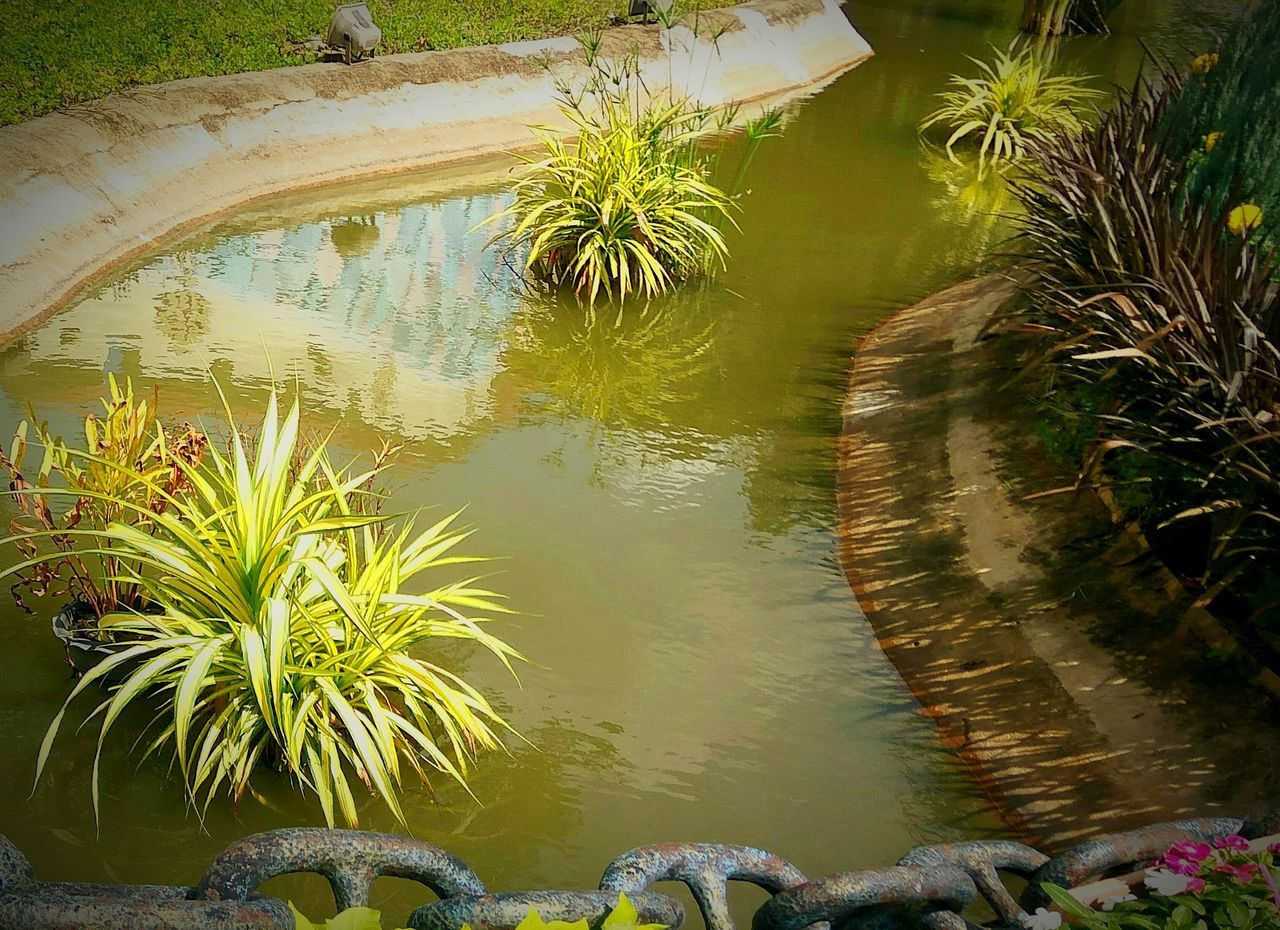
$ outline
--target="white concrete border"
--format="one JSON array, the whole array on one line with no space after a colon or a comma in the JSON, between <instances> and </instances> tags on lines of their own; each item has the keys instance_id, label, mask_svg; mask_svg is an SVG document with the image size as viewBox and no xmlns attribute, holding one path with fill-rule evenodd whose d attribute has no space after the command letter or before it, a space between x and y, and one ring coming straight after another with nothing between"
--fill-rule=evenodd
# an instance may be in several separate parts
<instances>
[{"instance_id":1,"label":"white concrete border","mask_svg":"<svg viewBox=\"0 0 1280 930\"><path fill-rule=\"evenodd\" d=\"M410 170L529 146L529 124L566 125L553 105L553 77L581 67L581 55L573 39L552 40L384 57L355 65L317 64L136 88L0 131L0 344L11 339L62 307L92 280L165 237L244 203L276 193L387 172ZM605 30L603 55L638 53L651 90L672 84L708 105L764 100L818 85L861 62L872 53L833 0L760 0L703 15L669 31L635 25Z\"/></svg>"}]
</instances>

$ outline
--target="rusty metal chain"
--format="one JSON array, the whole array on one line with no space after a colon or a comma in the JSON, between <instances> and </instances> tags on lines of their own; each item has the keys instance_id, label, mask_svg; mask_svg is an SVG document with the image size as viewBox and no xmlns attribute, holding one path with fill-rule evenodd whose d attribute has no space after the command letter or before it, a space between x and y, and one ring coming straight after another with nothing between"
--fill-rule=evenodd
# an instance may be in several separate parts
<instances>
[{"instance_id":1,"label":"rusty metal chain","mask_svg":"<svg viewBox=\"0 0 1280 930\"><path fill-rule=\"evenodd\" d=\"M318 874L327 879L339 909L368 904L371 884L382 875L412 880L431 890L440 899L417 908L408 920L413 930L513 930L533 906L546 920L586 921L595 928L625 891L644 922L679 928L686 918L680 901L651 889L659 882L681 882L689 888L708 930L737 930L728 905L729 882L753 883L773 896L755 912L751 930L851 930L856 927L962 930L975 927L962 916L979 896L993 909L996 927L1020 927L1028 912L1045 903L1040 883L1051 881L1067 887L1142 867L1179 839L1217 840L1234 833L1253 838L1280 833L1280 809L1257 822L1219 817L1166 823L1086 842L1052 859L1024 844L1008 841L970 841L913 849L891 868L850 871L810 880L792 863L760 848L704 843L665 844L638 848L620 856L606 868L597 890L490 893L468 864L438 846L404 837L358 831L300 828L269 831L233 843L218 856L194 887L39 882L27 858L0 835L0 930L294 930L294 918L286 902L256 893L259 886L275 876L298 872ZM1015 898L1003 880L1006 873L1027 882L1021 899Z\"/></svg>"},{"instance_id":2,"label":"rusty metal chain","mask_svg":"<svg viewBox=\"0 0 1280 930\"><path fill-rule=\"evenodd\" d=\"M371 882L382 876L408 879L421 883L443 899L465 896L478 897L487 893L484 884L465 862L440 847L403 837L360 831L294 827L254 835L233 843L215 858L199 885L188 896L194 900L224 900L243 901L265 881L281 875L300 872L319 874L329 882L338 910L368 905Z\"/></svg>"},{"instance_id":3,"label":"rusty metal chain","mask_svg":"<svg viewBox=\"0 0 1280 930\"><path fill-rule=\"evenodd\" d=\"M728 906L727 885L729 881L749 882L775 895L806 883L807 877L791 863L767 851L751 847L703 843L653 845L635 849L617 858L606 870L600 883L600 889L615 893L624 892L631 896L660 881L680 881L689 888L709 930L735 930Z\"/></svg>"},{"instance_id":4,"label":"rusty metal chain","mask_svg":"<svg viewBox=\"0 0 1280 930\"><path fill-rule=\"evenodd\" d=\"M189 900L187 887L38 882L26 857L4 837L0 836L0 927L4 930L45 930L49 928L120 930L164 930L208 928L212 930L294 930L294 918L286 903L275 898L243 898L225 901Z\"/></svg>"},{"instance_id":5,"label":"rusty metal chain","mask_svg":"<svg viewBox=\"0 0 1280 930\"><path fill-rule=\"evenodd\" d=\"M871 869L839 873L813 881L774 896L757 911L752 922L752 930L802 930L819 922L829 922L838 929L868 917L905 917L904 923L935 928L950 925L930 919L944 912L956 916L975 900L977 893L972 880L960 869L949 866L920 867L896 866L888 869Z\"/></svg>"},{"instance_id":6,"label":"rusty metal chain","mask_svg":"<svg viewBox=\"0 0 1280 930\"><path fill-rule=\"evenodd\" d=\"M1029 881L1050 862L1049 857L1031 847L1013 841L970 841L916 848L898 861L900 866L934 867L947 866L958 868L966 874L973 883L977 891L991 907L1002 924L1017 924L1024 912L1009 890L1000 876L1001 872L1013 874Z\"/></svg>"}]
</instances>

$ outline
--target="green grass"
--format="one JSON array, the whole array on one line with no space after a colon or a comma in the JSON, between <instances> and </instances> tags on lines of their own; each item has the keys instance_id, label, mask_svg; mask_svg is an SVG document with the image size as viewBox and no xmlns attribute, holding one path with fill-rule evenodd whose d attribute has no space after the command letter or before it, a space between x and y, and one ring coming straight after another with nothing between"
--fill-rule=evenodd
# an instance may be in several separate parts
<instances>
[{"instance_id":1,"label":"green grass","mask_svg":"<svg viewBox=\"0 0 1280 930\"><path fill-rule=\"evenodd\" d=\"M326 33L335 0L208 0L199 4L180 0L10 0L0 23L0 125L7 125L133 86L190 77L259 70L314 61L316 56L295 47L309 36ZM370 10L384 37L381 54L450 48L572 34L625 10L625 0L369 0ZM685 0L681 8L729 6L733 0Z\"/></svg>"}]
</instances>

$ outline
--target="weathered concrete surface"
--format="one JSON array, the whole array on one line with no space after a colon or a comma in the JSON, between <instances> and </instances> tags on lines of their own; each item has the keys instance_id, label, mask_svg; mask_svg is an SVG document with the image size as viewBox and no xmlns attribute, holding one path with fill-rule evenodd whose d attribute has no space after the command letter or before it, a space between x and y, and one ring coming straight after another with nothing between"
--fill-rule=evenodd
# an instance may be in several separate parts
<instances>
[{"instance_id":1,"label":"weathered concrete surface","mask_svg":"<svg viewBox=\"0 0 1280 930\"><path fill-rule=\"evenodd\" d=\"M1267 703L1219 668L1206 675L1168 644L1186 604L1170 597L1161 567L1135 559L1130 539L1112 535L1106 511L1092 495L1061 494L1025 501L1026 495L1072 483L1037 451L1031 403L1006 387L1015 362L1005 344L976 341L981 328L1012 286L990 277L953 288L899 314L862 341L855 359L846 403L839 472L842 562L884 649L948 740L973 769L1008 818L1034 841L1058 847L1088 836L1188 814L1262 814L1280 798L1280 730Z\"/></svg>"},{"instance_id":2,"label":"weathered concrete surface","mask_svg":"<svg viewBox=\"0 0 1280 930\"><path fill-rule=\"evenodd\" d=\"M554 80L581 69L581 53L575 40L563 39L385 57L354 65L322 64L180 81L118 93L99 101L0 130L0 343L55 311L100 273L182 228L239 205L278 192L494 154L531 145L530 124L569 125L553 105ZM769 100L814 87L865 60L872 53L833 0L758 0L737 7L688 17L676 28L629 26L606 30L601 51L607 57L638 53L650 91L663 94L669 83L707 105Z\"/></svg>"}]
</instances>

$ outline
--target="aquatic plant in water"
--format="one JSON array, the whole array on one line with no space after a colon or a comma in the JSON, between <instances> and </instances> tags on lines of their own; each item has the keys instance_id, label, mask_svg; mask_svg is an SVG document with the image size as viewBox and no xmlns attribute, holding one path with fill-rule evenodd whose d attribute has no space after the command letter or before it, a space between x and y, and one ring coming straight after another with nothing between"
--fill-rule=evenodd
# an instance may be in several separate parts
<instances>
[{"instance_id":1,"label":"aquatic plant in water","mask_svg":"<svg viewBox=\"0 0 1280 930\"><path fill-rule=\"evenodd\" d=\"M723 226L732 224L740 183L760 141L776 133L781 116L774 110L744 124L745 145L732 183L724 189L712 180L723 149L724 135L737 117L736 107L717 112L669 92L665 98L650 99L635 55L611 63L596 56L595 43L584 39L589 76L584 87L557 84L559 108L572 125L577 140L566 143L552 127L533 127L541 146L541 158L524 157L529 169L516 183L513 205L485 222L510 224L490 239L522 254L525 273L548 289L567 287L592 307L601 295L622 302L635 295L651 299L691 276L714 273L729 255ZM721 132L721 150L706 147L707 134Z\"/></svg>"},{"instance_id":2,"label":"aquatic plant in water","mask_svg":"<svg viewBox=\"0 0 1280 930\"><path fill-rule=\"evenodd\" d=\"M369 503L369 483L384 466L380 461L359 474L332 464L322 440L300 457L298 400L281 419L273 390L252 451L233 425L229 454L211 448L203 467L176 460L186 488L174 494L150 477L133 477L166 505L151 514L146 531L122 519L83 533L116 560L118 577L141 591L146 610L117 610L99 619L120 650L84 674L51 725L40 749L35 779L39 780L71 703L92 686L105 686L110 694L87 719L101 718L91 785L95 812L99 805L99 761L103 743L127 707L144 701L160 708L150 727L137 737L146 754L170 752L193 805L203 811L223 788L238 801L261 762L282 770L318 799L326 821L359 822L350 779L354 776L404 823L398 795L406 773L442 772L464 784L467 766L480 750L498 748L504 722L482 694L424 652L429 644L462 639L483 646L509 668L516 651L482 629L483 615L504 612L491 593L469 580L452 581L418 594L411 589L429 570L476 560L453 553L466 534L452 529L456 514L416 533L408 519L398 528ZM148 505L120 500L123 511L137 513Z\"/></svg>"},{"instance_id":3,"label":"aquatic plant in water","mask_svg":"<svg viewBox=\"0 0 1280 930\"><path fill-rule=\"evenodd\" d=\"M943 104L921 121L921 133L942 124L952 131L944 146L953 159L955 144L970 137L979 142L979 157L1017 161L1024 157L1031 142L1050 140L1055 134L1076 134L1084 129L1083 109L1088 102L1104 95L1088 86L1087 79L1076 75L1055 73L1054 56L1047 47L1019 47L1015 44L1007 53L993 47L994 57L989 63L970 57L979 70L978 77L951 76L952 89L938 94Z\"/></svg>"},{"instance_id":4,"label":"aquatic plant in water","mask_svg":"<svg viewBox=\"0 0 1280 930\"><path fill-rule=\"evenodd\" d=\"M52 433L49 426L29 408L27 419L18 424L8 452L0 448L0 467L9 473L9 493L20 511L0 545L16 547L21 557L4 574L13 579L10 589L18 606L29 611L22 594L73 601L91 635L96 618L110 612L144 607L143 588L120 571L117 539L102 532L112 523L122 523L145 535L155 532L157 516L167 510L172 499L188 490L187 469L194 467L203 457L208 439L190 424L170 432L157 419L157 392L150 399L136 397L131 379L121 384L110 374L101 414L89 414L83 421L84 447L80 448ZM27 465L28 451L39 450L34 472Z\"/></svg>"}]
</instances>

